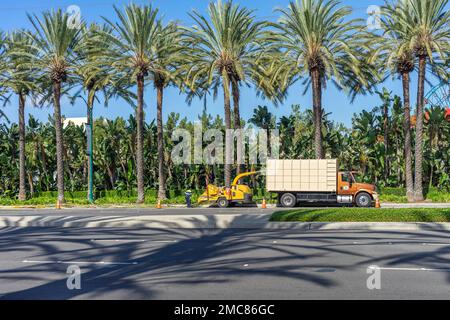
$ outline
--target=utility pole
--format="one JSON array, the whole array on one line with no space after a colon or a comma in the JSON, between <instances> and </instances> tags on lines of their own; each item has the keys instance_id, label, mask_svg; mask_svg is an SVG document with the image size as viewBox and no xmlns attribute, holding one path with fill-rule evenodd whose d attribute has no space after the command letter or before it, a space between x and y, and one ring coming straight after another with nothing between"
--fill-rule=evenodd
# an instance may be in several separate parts
<instances>
[{"instance_id":1,"label":"utility pole","mask_svg":"<svg viewBox=\"0 0 450 320\"><path fill-rule=\"evenodd\" d=\"M88 106L87 122L88 122L86 126L87 144L88 166L89 167L88 174L88 200L90 203L94 203L93 182L93 173L94 175L93 168L93 112L93 108Z\"/></svg>"}]
</instances>

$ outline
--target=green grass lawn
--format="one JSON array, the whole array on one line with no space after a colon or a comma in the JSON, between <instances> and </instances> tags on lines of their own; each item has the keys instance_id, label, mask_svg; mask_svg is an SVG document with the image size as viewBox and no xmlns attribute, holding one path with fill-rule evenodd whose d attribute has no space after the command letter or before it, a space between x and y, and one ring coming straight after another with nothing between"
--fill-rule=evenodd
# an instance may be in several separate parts
<instances>
[{"instance_id":1,"label":"green grass lawn","mask_svg":"<svg viewBox=\"0 0 450 320\"><path fill-rule=\"evenodd\" d=\"M420 208L408 208L394 209L384 208L379 209L371 208L335 208L313 209L302 209L276 212L271 216L271 221L286 222L450 222L450 209Z\"/></svg>"}]
</instances>

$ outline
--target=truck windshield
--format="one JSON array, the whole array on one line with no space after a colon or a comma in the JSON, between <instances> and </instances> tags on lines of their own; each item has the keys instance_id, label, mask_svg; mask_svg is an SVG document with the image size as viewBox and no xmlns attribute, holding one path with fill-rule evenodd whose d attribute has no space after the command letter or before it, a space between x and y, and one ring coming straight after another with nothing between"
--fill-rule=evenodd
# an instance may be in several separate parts
<instances>
[{"instance_id":1,"label":"truck windshield","mask_svg":"<svg viewBox=\"0 0 450 320\"><path fill-rule=\"evenodd\" d=\"M350 175L353 183L358 183L361 179L359 178L361 178L359 173L355 172L352 172Z\"/></svg>"}]
</instances>

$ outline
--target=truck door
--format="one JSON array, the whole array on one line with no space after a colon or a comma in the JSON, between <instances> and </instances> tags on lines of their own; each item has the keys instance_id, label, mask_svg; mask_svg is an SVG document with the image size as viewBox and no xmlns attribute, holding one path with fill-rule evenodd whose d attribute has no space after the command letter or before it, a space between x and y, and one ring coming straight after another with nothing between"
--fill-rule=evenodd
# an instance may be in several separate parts
<instances>
[{"instance_id":1,"label":"truck door","mask_svg":"<svg viewBox=\"0 0 450 320\"><path fill-rule=\"evenodd\" d=\"M353 194L351 186L352 177L350 173L348 172L339 172L338 185L338 194L341 195L351 195Z\"/></svg>"}]
</instances>

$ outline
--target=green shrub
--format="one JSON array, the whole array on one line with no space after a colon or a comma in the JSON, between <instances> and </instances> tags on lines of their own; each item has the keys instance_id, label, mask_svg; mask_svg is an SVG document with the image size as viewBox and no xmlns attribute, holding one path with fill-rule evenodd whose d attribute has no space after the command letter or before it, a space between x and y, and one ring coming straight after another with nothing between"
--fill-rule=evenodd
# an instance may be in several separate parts
<instances>
[{"instance_id":1,"label":"green shrub","mask_svg":"<svg viewBox=\"0 0 450 320\"><path fill-rule=\"evenodd\" d=\"M432 189L430 189L427 194L426 197L427 200L431 200L433 202L450 202L450 193L444 192L434 188Z\"/></svg>"},{"instance_id":2,"label":"green shrub","mask_svg":"<svg viewBox=\"0 0 450 320\"><path fill-rule=\"evenodd\" d=\"M405 196L406 194L406 189L404 188L398 187L400 188L386 187L385 187L380 189L380 194L384 195L388 195Z\"/></svg>"},{"instance_id":3,"label":"green shrub","mask_svg":"<svg viewBox=\"0 0 450 320\"><path fill-rule=\"evenodd\" d=\"M380 201L383 202L389 202L400 203L404 203L408 202L406 196L395 195L391 194L380 194Z\"/></svg>"}]
</instances>

